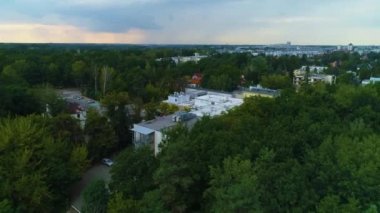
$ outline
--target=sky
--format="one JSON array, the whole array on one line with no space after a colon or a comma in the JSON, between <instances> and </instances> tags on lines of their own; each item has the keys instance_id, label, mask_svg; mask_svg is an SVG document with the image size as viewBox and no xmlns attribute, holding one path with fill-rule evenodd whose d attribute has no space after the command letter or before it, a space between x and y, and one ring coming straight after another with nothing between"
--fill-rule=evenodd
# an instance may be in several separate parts
<instances>
[{"instance_id":1,"label":"sky","mask_svg":"<svg viewBox=\"0 0 380 213\"><path fill-rule=\"evenodd\" d=\"M45 43L120 43L143 44L278 44L290 41L294 44L307 44L342 45L350 43L357 45L380 45L380 0L374 0L0 0L0 42Z\"/></svg>"}]
</instances>

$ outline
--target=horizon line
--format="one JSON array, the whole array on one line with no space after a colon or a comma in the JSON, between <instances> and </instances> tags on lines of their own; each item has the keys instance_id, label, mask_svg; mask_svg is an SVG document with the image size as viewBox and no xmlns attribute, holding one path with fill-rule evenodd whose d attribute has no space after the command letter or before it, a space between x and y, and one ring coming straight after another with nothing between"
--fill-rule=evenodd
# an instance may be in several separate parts
<instances>
[{"instance_id":1,"label":"horizon line","mask_svg":"<svg viewBox=\"0 0 380 213\"><path fill-rule=\"evenodd\" d=\"M229 44L215 43L208 43L210 44L202 43L192 43L194 44L188 43L109 43L87 42L0 42L0 45L12 44L29 45L85 45L124 45L147 46L279 46L283 45L286 46L289 44L283 43L258 44L234 43ZM289 46L347 46L351 43L345 44L299 44L297 43L293 44L293 43ZM380 46L379 44L361 44L357 45L353 44L355 46Z\"/></svg>"}]
</instances>

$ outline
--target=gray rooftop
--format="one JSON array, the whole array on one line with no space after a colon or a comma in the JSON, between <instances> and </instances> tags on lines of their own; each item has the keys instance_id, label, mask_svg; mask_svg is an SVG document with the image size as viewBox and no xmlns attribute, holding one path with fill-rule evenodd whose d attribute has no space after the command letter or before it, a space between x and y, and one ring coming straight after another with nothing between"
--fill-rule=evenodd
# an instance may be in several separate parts
<instances>
[{"instance_id":1,"label":"gray rooftop","mask_svg":"<svg viewBox=\"0 0 380 213\"><path fill-rule=\"evenodd\" d=\"M173 121L173 115L169 115L167 116L157 117L156 119L148 121L142 122L135 125L137 125L154 130L159 131L176 125L179 124L179 122L177 122ZM182 122L181 123L184 123L186 126L191 127L195 124L198 119L197 117L196 117L189 120Z\"/></svg>"}]
</instances>

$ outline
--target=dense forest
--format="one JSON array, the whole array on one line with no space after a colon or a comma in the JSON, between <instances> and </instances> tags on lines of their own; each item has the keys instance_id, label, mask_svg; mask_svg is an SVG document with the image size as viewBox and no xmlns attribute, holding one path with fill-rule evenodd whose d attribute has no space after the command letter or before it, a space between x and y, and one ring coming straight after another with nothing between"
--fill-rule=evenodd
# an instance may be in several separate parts
<instances>
[{"instance_id":1,"label":"dense forest","mask_svg":"<svg viewBox=\"0 0 380 213\"><path fill-rule=\"evenodd\" d=\"M317 87L306 87L297 93L285 90L280 97L275 99L261 98L247 99L241 107L217 118L204 118L190 131L180 126L169 132L162 151L156 159L151 152L143 149L125 151L118 157L118 163L111 170L113 177L111 188L114 193L109 204L109 212L377 212L379 206L380 188L380 134L380 86L371 87L335 86L318 85Z\"/></svg>"},{"instance_id":2,"label":"dense forest","mask_svg":"<svg viewBox=\"0 0 380 213\"><path fill-rule=\"evenodd\" d=\"M380 198L380 85L361 86L359 82L372 76L380 76L380 54L372 53L365 55L346 52L335 52L311 58L290 56L277 57L260 55L255 57L248 53L219 53L209 47L147 47L129 46L125 47L26 45L0 46L0 212L64 212L68 209L70 188L92 164L113 153L119 153L111 170L112 180L108 187L104 181L93 182L84 193L83 212L196 212L378 212ZM184 88L195 73L203 73L202 88L231 91L243 86L259 84L269 88L281 90L281 96L273 99L256 97L245 99L243 105L223 115L214 118L204 117L190 130L181 125L169 131L158 157L148 148L133 149L131 142L131 124L173 111L160 103L170 93ZM79 88L84 95L100 101L106 110L105 114L89 109L84 127L68 113L65 101L55 91L62 88ZM337 76L337 85L303 85L297 92L292 85L293 70L304 65L320 65L329 67L326 72ZM169 57L194 55L195 51L209 56L198 62L174 63ZM47 104L50 110L46 112Z\"/></svg>"}]
</instances>

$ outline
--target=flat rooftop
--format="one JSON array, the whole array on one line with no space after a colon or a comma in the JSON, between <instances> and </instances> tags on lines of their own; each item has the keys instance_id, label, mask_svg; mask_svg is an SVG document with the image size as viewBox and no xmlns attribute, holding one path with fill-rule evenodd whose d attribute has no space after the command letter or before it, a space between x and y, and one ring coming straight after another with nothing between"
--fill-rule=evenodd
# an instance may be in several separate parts
<instances>
[{"instance_id":1,"label":"flat rooftop","mask_svg":"<svg viewBox=\"0 0 380 213\"><path fill-rule=\"evenodd\" d=\"M229 110L242 104L243 104L243 100L242 99L234 98L226 96L212 95L205 95L196 98L193 106L190 112L200 117L207 115L210 116L216 116L228 111Z\"/></svg>"},{"instance_id":2,"label":"flat rooftop","mask_svg":"<svg viewBox=\"0 0 380 213\"><path fill-rule=\"evenodd\" d=\"M134 124L140 126L157 131L160 131L167 128L172 127L180 123L173 121L173 115L169 115L167 116L158 117L152 120L146 121L136 124ZM186 126L191 127L195 124L198 119L199 118L195 117L187 121L181 122L182 124L183 122Z\"/></svg>"}]
</instances>

